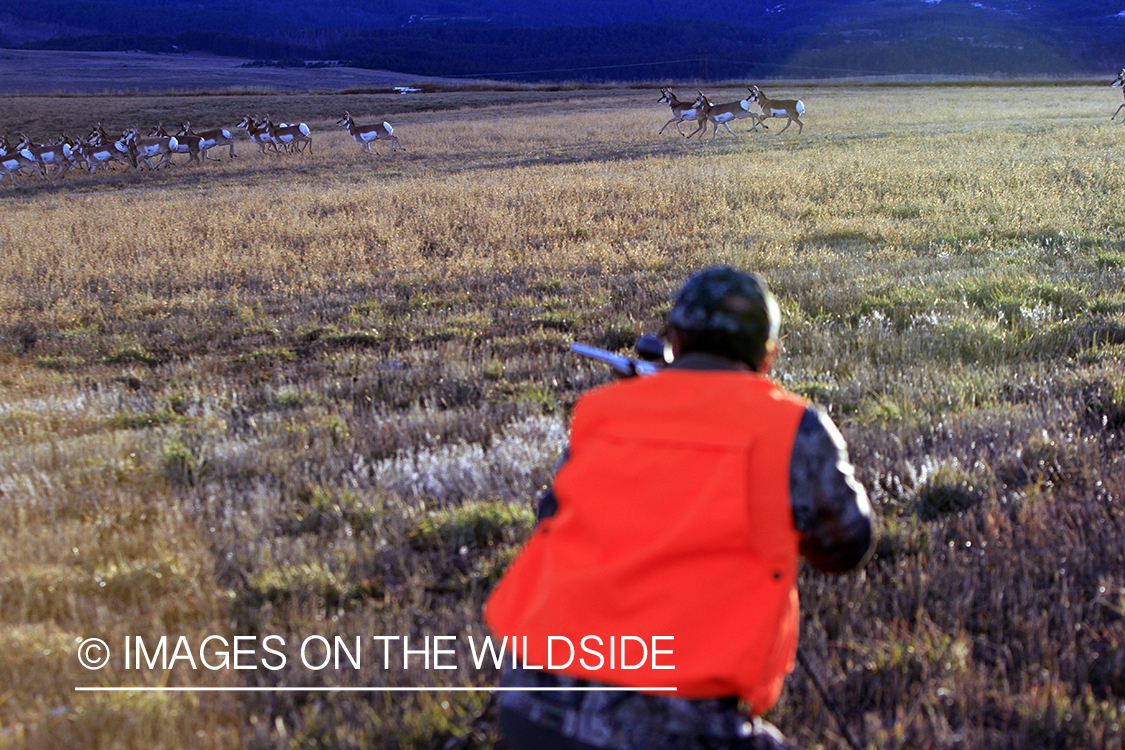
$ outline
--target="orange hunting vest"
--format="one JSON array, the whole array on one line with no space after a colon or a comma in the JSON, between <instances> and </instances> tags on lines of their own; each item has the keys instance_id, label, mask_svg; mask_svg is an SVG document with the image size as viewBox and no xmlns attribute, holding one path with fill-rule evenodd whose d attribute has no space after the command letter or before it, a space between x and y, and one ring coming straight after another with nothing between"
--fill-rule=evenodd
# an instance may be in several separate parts
<instances>
[{"instance_id":1,"label":"orange hunting vest","mask_svg":"<svg viewBox=\"0 0 1125 750\"><path fill-rule=\"evenodd\" d=\"M799 618L796 582L799 536L793 525L789 488L790 458L798 424L808 404L762 375L732 371L666 370L658 374L615 382L582 396L572 414L570 451L554 482L558 513L542 521L485 603L485 622L518 658L516 663L611 685L638 688L675 687L680 698L742 697L758 715L775 704L795 656Z\"/></svg>"}]
</instances>

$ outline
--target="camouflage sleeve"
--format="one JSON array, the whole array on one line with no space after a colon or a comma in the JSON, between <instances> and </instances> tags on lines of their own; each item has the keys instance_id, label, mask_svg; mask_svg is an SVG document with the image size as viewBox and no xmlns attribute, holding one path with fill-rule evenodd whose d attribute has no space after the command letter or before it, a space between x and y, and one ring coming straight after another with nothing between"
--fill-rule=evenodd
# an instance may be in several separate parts
<instances>
[{"instance_id":1,"label":"camouflage sleeve","mask_svg":"<svg viewBox=\"0 0 1125 750\"><path fill-rule=\"evenodd\" d=\"M557 511L557 500L553 492L553 487L549 484L540 493L537 498L536 524L545 519L554 516Z\"/></svg>"},{"instance_id":2,"label":"camouflage sleeve","mask_svg":"<svg viewBox=\"0 0 1125 750\"><path fill-rule=\"evenodd\" d=\"M543 488L537 498L536 523L537 524L544 519L554 516L557 511L557 499L553 491L553 485L550 484ZM554 469L554 474L556 474L568 457L569 445L564 450Z\"/></svg>"},{"instance_id":3,"label":"camouflage sleeve","mask_svg":"<svg viewBox=\"0 0 1125 750\"><path fill-rule=\"evenodd\" d=\"M802 536L800 552L815 569L828 573L843 573L858 567L863 561L873 544L872 513L865 490L855 479L844 439L827 414L815 407L810 407L803 416L799 425L792 453L790 468L790 490L795 527Z\"/></svg>"}]
</instances>

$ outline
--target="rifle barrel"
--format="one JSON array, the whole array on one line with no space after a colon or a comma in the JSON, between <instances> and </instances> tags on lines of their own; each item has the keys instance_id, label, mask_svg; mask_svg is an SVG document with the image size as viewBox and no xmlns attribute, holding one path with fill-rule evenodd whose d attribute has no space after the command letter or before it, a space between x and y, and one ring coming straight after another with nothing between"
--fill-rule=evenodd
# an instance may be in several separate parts
<instances>
[{"instance_id":1,"label":"rifle barrel","mask_svg":"<svg viewBox=\"0 0 1125 750\"><path fill-rule=\"evenodd\" d=\"M636 375L648 375L657 371L657 366L651 363L634 359L599 348L579 343L573 343L570 351L596 359L610 365L613 370L620 375L628 377Z\"/></svg>"}]
</instances>

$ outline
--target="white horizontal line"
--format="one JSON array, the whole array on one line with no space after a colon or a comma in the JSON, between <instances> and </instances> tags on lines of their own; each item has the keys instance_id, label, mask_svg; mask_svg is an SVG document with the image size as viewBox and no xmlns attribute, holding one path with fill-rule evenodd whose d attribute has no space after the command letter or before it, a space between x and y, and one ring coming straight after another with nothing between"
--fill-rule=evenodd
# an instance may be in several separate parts
<instances>
[{"instance_id":1,"label":"white horizontal line","mask_svg":"<svg viewBox=\"0 0 1125 750\"><path fill-rule=\"evenodd\" d=\"M674 687L542 687L538 688L486 687L251 687L149 687L145 686L129 687L114 686L110 687L92 687L76 686L74 691L95 692L416 692L439 691L482 692L526 691L539 692L573 692L578 691L601 692L635 692L639 691L656 692L674 692L678 689Z\"/></svg>"}]
</instances>

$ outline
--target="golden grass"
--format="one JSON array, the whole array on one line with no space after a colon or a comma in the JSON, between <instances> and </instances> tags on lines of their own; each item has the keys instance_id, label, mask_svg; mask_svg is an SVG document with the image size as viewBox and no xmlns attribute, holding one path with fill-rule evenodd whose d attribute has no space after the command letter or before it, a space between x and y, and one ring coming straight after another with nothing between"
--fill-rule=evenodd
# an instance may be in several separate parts
<instances>
[{"instance_id":1,"label":"golden grass","mask_svg":"<svg viewBox=\"0 0 1125 750\"><path fill-rule=\"evenodd\" d=\"M74 693L74 685L284 685L489 684L491 674L324 671L86 670L76 662L79 639L254 634L305 635L482 634L479 604L526 534L528 505L559 454L568 404L608 374L565 353L573 339L618 349L660 324L674 290L694 268L727 261L763 272L782 300L785 355L777 377L827 407L842 426L886 530L867 577L803 578L807 638L868 742L880 747L1121 746L1112 739L1125 689L1119 543L1108 533L1125 480L1118 460L1125 419L1125 227L1111 90L1062 85L962 87L766 86L769 95L804 98L806 130L686 140L657 130L668 118L654 91L449 93L404 106L394 97L347 95L9 100L0 131L68 129L181 122L229 126L247 112L311 125L312 153L264 156L242 139L238 159L155 172L102 174L0 186L6 210L0 229L0 564L0 747L433 746L467 727L480 696L357 696ZM832 747L830 721L798 673L773 718L806 747ZM409 151L366 156L334 122L347 109L360 121L389 119ZM742 96L732 88L707 92L715 102ZM1073 560L1058 574L1051 548Z\"/></svg>"}]
</instances>

